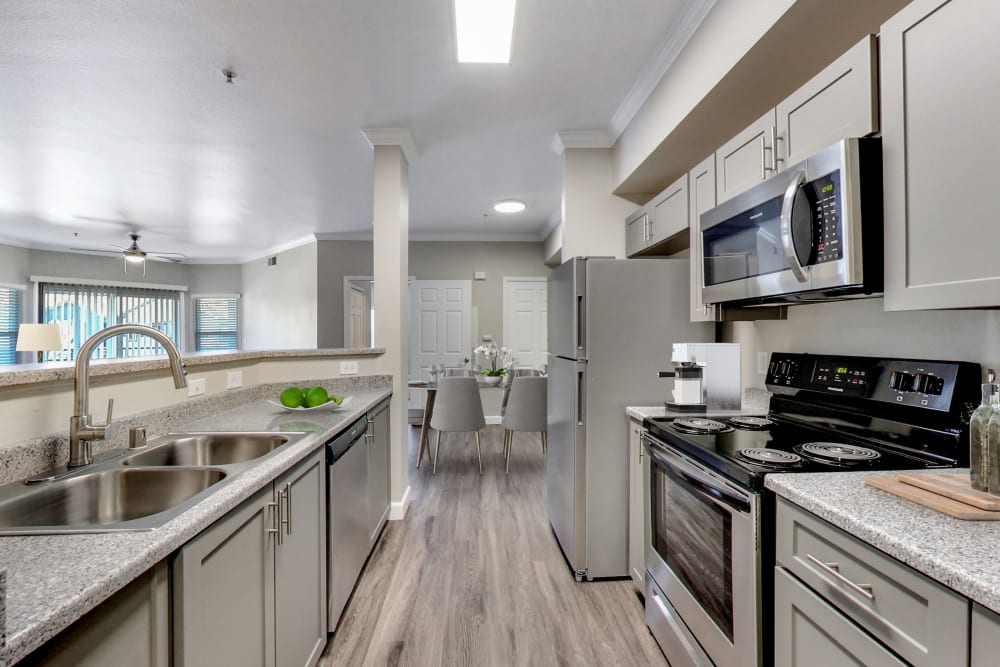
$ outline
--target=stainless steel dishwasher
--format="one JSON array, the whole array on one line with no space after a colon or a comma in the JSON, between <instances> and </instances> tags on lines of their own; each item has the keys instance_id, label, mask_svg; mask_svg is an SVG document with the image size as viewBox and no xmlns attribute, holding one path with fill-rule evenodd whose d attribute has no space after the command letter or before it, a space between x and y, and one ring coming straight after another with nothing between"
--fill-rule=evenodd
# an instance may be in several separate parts
<instances>
[{"instance_id":1,"label":"stainless steel dishwasher","mask_svg":"<svg viewBox=\"0 0 1000 667\"><path fill-rule=\"evenodd\" d=\"M327 443L327 477L329 506L328 522L328 630L332 633L335 629L369 553L370 543L368 494L367 490L368 464L367 448L364 441L368 426L367 417L363 415L341 435Z\"/></svg>"}]
</instances>

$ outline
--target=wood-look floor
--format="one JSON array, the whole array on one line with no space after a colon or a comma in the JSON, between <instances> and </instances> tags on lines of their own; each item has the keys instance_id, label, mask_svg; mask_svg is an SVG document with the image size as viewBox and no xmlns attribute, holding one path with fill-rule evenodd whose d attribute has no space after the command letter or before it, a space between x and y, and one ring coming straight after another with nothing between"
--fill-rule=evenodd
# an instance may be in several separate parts
<instances>
[{"instance_id":1,"label":"wood-look floor","mask_svg":"<svg viewBox=\"0 0 1000 667\"><path fill-rule=\"evenodd\" d=\"M508 476L504 474L501 427L491 426L483 431L484 476L478 474L472 435L445 434L437 475L432 477L430 462L415 470L417 429L410 428L410 478L412 501L406 520L389 523L360 581L339 628L327 646L320 663L321 667L367 665L666 665L665 660L645 626L641 605L628 580L576 584L550 530L546 512L544 460L538 434L517 434Z\"/></svg>"}]
</instances>

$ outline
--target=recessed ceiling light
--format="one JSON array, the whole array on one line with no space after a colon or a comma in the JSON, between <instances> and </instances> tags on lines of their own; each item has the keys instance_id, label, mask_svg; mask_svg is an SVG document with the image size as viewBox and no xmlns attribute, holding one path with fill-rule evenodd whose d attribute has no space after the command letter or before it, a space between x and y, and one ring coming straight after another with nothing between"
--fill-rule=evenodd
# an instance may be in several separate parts
<instances>
[{"instance_id":1,"label":"recessed ceiling light","mask_svg":"<svg viewBox=\"0 0 1000 667\"><path fill-rule=\"evenodd\" d=\"M521 201L512 199L510 200L502 200L494 203L493 208L496 212L503 213L518 213L524 211L526 207L525 203Z\"/></svg>"},{"instance_id":2,"label":"recessed ceiling light","mask_svg":"<svg viewBox=\"0 0 1000 667\"><path fill-rule=\"evenodd\" d=\"M516 0L455 0L455 18L458 61L464 63L509 63Z\"/></svg>"}]
</instances>

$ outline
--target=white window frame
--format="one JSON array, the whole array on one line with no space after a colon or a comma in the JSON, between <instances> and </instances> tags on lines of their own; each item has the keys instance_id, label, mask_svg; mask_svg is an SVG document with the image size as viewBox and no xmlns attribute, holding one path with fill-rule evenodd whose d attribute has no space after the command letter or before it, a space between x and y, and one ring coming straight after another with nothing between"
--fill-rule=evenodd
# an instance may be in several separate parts
<instances>
[{"instance_id":1,"label":"white window frame","mask_svg":"<svg viewBox=\"0 0 1000 667\"><path fill-rule=\"evenodd\" d=\"M21 291L21 312L17 324L30 323L31 319L28 316L29 312L28 308L27 285L23 284L10 283L0 282L0 289L11 289ZM31 353L19 353L15 352L15 364L23 363L23 356ZM0 364L0 368L9 367L9 365L4 364Z\"/></svg>"},{"instance_id":2,"label":"white window frame","mask_svg":"<svg viewBox=\"0 0 1000 667\"><path fill-rule=\"evenodd\" d=\"M241 334L243 330L243 310L240 304L241 294L237 293L201 293L190 295L191 305L191 342L192 348L189 352L198 352L197 347L197 315L196 311L197 307L196 300L203 298L231 298L235 299L237 308L236 317L236 350L242 349Z\"/></svg>"}]
</instances>

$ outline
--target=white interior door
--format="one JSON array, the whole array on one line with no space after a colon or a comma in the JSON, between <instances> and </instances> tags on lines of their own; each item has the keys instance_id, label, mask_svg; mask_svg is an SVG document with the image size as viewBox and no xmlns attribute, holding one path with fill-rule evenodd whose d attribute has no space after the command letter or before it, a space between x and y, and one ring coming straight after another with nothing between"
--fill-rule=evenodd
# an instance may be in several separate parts
<instances>
[{"instance_id":1,"label":"white interior door","mask_svg":"<svg viewBox=\"0 0 1000 667\"><path fill-rule=\"evenodd\" d=\"M410 379L428 379L427 369L434 364L443 363L447 366L460 367L471 353L472 344L471 307L471 280L413 280L410 289Z\"/></svg>"},{"instance_id":2,"label":"white interior door","mask_svg":"<svg viewBox=\"0 0 1000 667\"><path fill-rule=\"evenodd\" d=\"M366 321L367 317L366 308L366 300L365 293L360 289L356 287L351 287L350 294L350 329L352 334L352 338L347 347L369 347L369 341L365 340Z\"/></svg>"},{"instance_id":3,"label":"white interior door","mask_svg":"<svg viewBox=\"0 0 1000 667\"><path fill-rule=\"evenodd\" d=\"M503 332L502 345L511 349L517 361L518 367L527 367L540 368L547 363L546 355L547 335L547 279L543 277L504 278L503 291Z\"/></svg>"}]
</instances>

